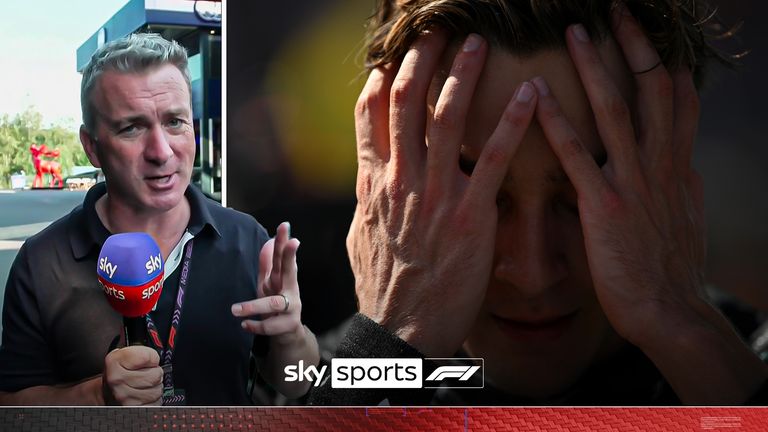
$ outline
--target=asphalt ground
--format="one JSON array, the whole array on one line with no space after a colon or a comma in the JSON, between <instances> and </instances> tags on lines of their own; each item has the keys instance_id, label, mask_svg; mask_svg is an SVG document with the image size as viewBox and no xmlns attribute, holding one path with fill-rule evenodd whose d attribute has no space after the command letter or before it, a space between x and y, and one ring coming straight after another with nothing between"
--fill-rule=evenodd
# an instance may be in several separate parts
<instances>
[{"instance_id":1,"label":"asphalt ground","mask_svg":"<svg viewBox=\"0 0 768 432\"><path fill-rule=\"evenodd\" d=\"M11 265L24 240L40 231L53 221L67 214L83 200L86 192L80 191L56 190L30 190L16 191L0 190L0 309L4 302L5 287ZM3 325L0 321L0 333Z\"/></svg>"}]
</instances>

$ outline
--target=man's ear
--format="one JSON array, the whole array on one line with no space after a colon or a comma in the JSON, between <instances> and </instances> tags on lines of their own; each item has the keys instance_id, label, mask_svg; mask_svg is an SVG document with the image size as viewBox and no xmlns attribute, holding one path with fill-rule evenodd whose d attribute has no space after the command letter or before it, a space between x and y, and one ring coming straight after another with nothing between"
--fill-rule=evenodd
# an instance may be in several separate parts
<instances>
[{"instance_id":1,"label":"man's ear","mask_svg":"<svg viewBox=\"0 0 768 432\"><path fill-rule=\"evenodd\" d=\"M79 135L82 146L90 162L93 166L97 168L101 168L100 162L97 155L96 148L95 149L96 144L95 140L90 134L84 125L81 125L79 131Z\"/></svg>"}]
</instances>

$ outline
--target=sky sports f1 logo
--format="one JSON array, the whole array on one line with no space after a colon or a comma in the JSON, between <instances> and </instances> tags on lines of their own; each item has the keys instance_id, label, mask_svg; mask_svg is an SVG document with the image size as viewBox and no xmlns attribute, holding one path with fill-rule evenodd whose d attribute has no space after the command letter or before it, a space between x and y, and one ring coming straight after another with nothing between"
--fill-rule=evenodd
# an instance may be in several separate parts
<instances>
[{"instance_id":1,"label":"sky sports f1 logo","mask_svg":"<svg viewBox=\"0 0 768 432\"><path fill-rule=\"evenodd\" d=\"M482 388L484 384L483 358L430 358L426 359L410 358L335 358L331 360L330 377L332 388L360 388L371 389L394 388ZM286 382L311 381L316 388L324 381L328 366L318 368L300 361L298 365L289 365L284 368Z\"/></svg>"},{"instance_id":2,"label":"sky sports f1 logo","mask_svg":"<svg viewBox=\"0 0 768 432\"><path fill-rule=\"evenodd\" d=\"M424 362L424 388L483 388L484 384L484 366L482 358L431 358Z\"/></svg>"}]
</instances>

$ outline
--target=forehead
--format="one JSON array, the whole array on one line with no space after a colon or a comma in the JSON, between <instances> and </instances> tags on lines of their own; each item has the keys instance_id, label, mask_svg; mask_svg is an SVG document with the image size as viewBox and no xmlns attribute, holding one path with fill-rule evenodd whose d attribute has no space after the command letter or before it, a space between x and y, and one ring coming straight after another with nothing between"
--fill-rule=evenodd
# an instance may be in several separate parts
<instances>
[{"instance_id":1,"label":"forehead","mask_svg":"<svg viewBox=\"0 0 768 432\"><path fill-rule=\"evenodd\" d=\"M468 115L462 153L472 159L477 159L485 143L494 131L503 112L518 85L537 76L543 77L549 85L553 94L558 100L566 117L580 138L593 154L601 153L602 147L596 128L591 108L578 74L566 49L548 50L525 56L516 55L498 47L490 47L485 66L477 84ZM559 163L550 148L535 117L511 163L526 166L537 165L547 171L553 171L559 168ZM632 76L625 63L619 47L612 39L607 39L598 45L601 57L620 92L630 103L633 92ZM442 58L440 75L446 76L451 66L457 47L453 47Z\"/></svg>"},{"instance_id":2,"label":"forehead","mask_svg":"<svg viewBox=\"0 0 768 432\"><path fill-rule=\"evenodd\" d=\"M92 95L92 101L94 105L101 114L112 115L128 111L134 111L146 109L153 107L168 107L174 105L181 105L182 109L190 106L190 96L188 87L184 77L180 70L171 64L166 64L138 73L127 73L110 70L103 73L99 76Z\"/></svg>"}]
</instances>

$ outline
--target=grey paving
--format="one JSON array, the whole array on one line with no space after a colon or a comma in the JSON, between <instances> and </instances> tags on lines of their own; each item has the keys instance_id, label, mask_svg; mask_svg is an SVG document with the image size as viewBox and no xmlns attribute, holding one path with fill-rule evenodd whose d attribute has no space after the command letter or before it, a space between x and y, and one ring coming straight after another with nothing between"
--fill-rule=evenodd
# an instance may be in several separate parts
<instances>
[{"instance_id":1,"label":"grey paving","mask_svg":"<svg viewBox=\"0 0 768 432\"><path fill-rule=\"evenodd\" d=\"M10 267L23 240L35 234L44 228L51 222L68 213L83 200L85 192L79 191L74 192L65 190L28 190L11 193L4 191L0 195L0 311L3 307L5 287ZM2 331L2 325L0 321L0 335Z\"/></svg>"}]
</instances>

